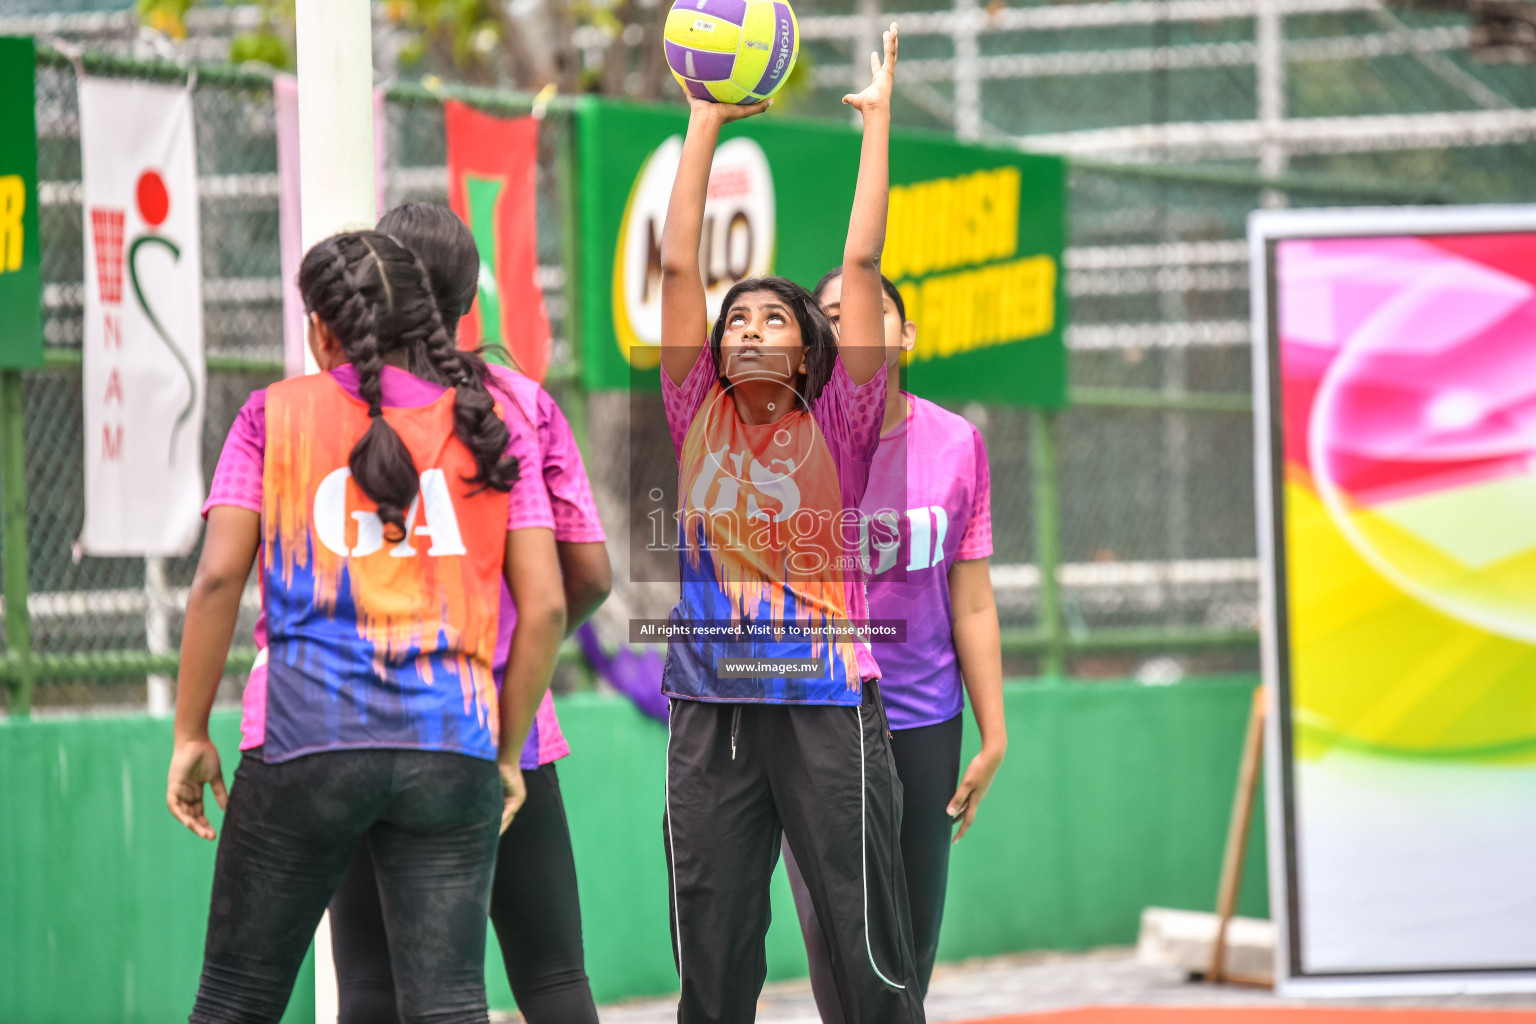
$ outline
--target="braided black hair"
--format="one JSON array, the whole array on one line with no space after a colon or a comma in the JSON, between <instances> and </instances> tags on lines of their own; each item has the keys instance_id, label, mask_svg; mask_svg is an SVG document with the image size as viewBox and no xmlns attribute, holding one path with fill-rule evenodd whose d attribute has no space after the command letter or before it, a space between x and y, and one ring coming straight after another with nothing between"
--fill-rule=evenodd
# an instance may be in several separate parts
<instances>
[{"instance_id":1,"label":"braided black hair","mask_svg":"<svg viewBox=\"0 0 1536 1024\"><path fill-rule=\"evenodd\" d=\"M836 335L819 302L802 286L786 278L773 276L744 279L733 286L725 295L710 336L710 348L717 376L728 391L731 383L725 378L721 351L728 312L741 294L754 291L768 291L778 296L790 309L800 326L806 372L795 386L798 403L808 411L831 378L838 352Z\"/></svg>"},{"instance_id":2,"label":"braided black hair","mask_svg":"<svg viewBox=\"0 0 1536 1024\"><path fill-rule=\"evenodd\" d=\"M438 204L411 202L392 208L379 219L377 230L393 237L415 253L428 268L432 292L445 328L450 335L456 335L459 319L467 312L478 292L480 260L474 237L466 225L452 210Z\"/></svg>"},{"instance_id":3,"label":"braided black hair","mask_svg":"<svg viewBox=\"0 0 1536 1024\"><path fill-rule=\"evenodd\" d=\"M382 415L382 370L388 353L405 350L413 373L455 391L453 429L475 458L477 470L465 483L508 492L518 476L517 461L504 453L510 435L485 387L489 373L483 361L471 353L456 353L458 359L443 358L443 349L456 351L440 316L426 268L411 250L384 233L365 231L334 235L311 248L300 265L299 286L307 310L317 315L342 345L343 353L359 373L359 396L367 403L372 424L350 453L349 467L361 490L375 502L389 540L404 539L405 512L419 491L419 475L406 445Z\"/></svg>"}]
</instances>

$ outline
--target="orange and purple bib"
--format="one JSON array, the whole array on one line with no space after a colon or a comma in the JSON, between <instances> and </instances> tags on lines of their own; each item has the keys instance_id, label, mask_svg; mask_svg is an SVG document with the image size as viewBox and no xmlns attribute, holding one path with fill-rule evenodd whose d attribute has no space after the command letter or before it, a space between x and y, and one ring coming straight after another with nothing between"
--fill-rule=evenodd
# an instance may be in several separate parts
<instances>
[{"instance_id":1,"label":"orange and purple bib","mask_svg":"<svg viewBox=\"0 0 1536 1024\"><path fill-rule=\"evenodd\" d=\"M476 470L472 454L453 434L453 390L417 408L385 408L384 417L405 442L420 476L420 491L406 513L406 536L395 542L387 539L375 506L352 478L347 463L353 447L371 425L366 406L324 373L275 383L267 390L262 512L263 542L261 568L269 641L264 757L269 763L323 750L380 747L449 751L489 759L496 758L499 720L493 674L508 511L508 494L464 483Z\"/></svg>"},{"instance_id":2,"label":"orange and purple bib","mask_svg":"<svg viewBox=\"0 0 1536 1024\"><path fill-rule=\"evenodd\" d=\"M884 373L860 386L853 383L840 363L809 409L797 408L771 424L746 424L716 376L707 346L685 382L675 385L662 370L664 401L679 462L679 549L681 597L671 616L673 627L687 632L670 640L662 690L672 697L712 701L859 705L863 681L880 675L863 629L868 617L863 569L859 559L860 501L865 490L884 408ZM784 665L793 660L816 666L815 671L790 675ZM778 666L759 671L746 662Z\"/></svg>"}]
</instances>

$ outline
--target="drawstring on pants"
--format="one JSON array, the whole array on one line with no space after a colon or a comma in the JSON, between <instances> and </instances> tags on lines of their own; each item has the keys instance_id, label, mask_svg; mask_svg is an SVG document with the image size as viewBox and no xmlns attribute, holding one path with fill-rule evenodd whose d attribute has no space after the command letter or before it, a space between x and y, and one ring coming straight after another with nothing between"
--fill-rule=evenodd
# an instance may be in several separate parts
<instances>
[{"instance_id":1,"label":"drawstring on pants","mask_svg":"<svg viewBox=\"0 0 1536 1024\"><path fill-rule=\"evenodd\" d=\"M731 746L732 760L736 760L737 742L742 707L739 703L733 707L731 734Z\"/></svg>"}]
</instances>

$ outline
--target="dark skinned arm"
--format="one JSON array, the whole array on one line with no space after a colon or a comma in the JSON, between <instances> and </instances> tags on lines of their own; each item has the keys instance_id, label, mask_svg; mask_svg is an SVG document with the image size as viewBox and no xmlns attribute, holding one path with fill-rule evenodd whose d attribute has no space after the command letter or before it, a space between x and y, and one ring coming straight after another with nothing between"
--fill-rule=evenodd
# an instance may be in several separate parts
<instances>
[{"instance_id":1,"label":"dark skinned arm","mask_svg":"<svg viewBox=\"0 0 1536 1024\"><path fill-rule=\"evenodd\" d=\"M989 559L983 558L954 562L948 574L952 612L952 634L961 673L982 740L981 751L971 760L947 809L952 818L959 819L960 827L953 841L958 842L971 827L980 804L989 791L1006 753L1007 737L1003 697L1000 631L989 571Z\"/></svg>"},{"instance_id":2,"label":"dark skinned arm","mask_svg":"<svg viewBox=\"0 0 1536 1024\"><path fill-rule=\"evenodd\" d=\"M859 170L844 253L839 335L839 357L854 384L868 383L885 363L883 293L880 278L880 263L885 239L889 190L890 97L897 56L897 33L895 23L883 33L884 59L871 55L872 82L861 93L845 96L843 102L858 109L863 117L863 134Z\"/></svg>"},{"instance_id":3,"label":"dark skinned arm","mask_svg":"<svg viewBox=\"0 0 1536 1024\"><path fill-rule=\"evenodd\" d=\"M683 384L707 339L708 325L705 289L699 265L700 243L710 170L721 127L725 124L764 111L772 100L746 107L702 101L689 96L690 116L681 159L670 196L661 242L662 310L662 368L675 384Z\"/></svg>"},{"instance_id":4,"label":"dark skinned arm","mask_svg":"<svg viewBox=\"0 0 1536 1024\"><path fill-rule=\"evenodd\" d=\"M518 614L501 691L498 766L503 780L504 804L501 828L504 832L527 795L518 762L539 705L548 688L567 620L563 589L556 585L560 574L560 563L552 528L513 529L507 533L504 572Z\"/></svg>"},{"instance_id":5,"label":"dark skinned arm","mask_svg":"<svg viewBox=\"0 0 1536 1024\"><path fill-rule=\"evenodd\" d=\"M564 591L567 618L566 633L572 632L598 608L610 593L612 585L612 570L606 546L603 542L558 542L557 547Z\"/></svg>"},{"instance_id":6,"label":"dark skinned arm","mask_svg":"<svg viewBox=\"0 0 1536 1024\"><path fill-rule=\"evenodd\" d=\"M260 514L232 506L217 506L210 510L202 553L188 598L179 663L173 751L167 782L167 806L173 816L195 834L211 841L217 836L204 811L204 785L209 786L221 811L228 801L218 753L208 735L209 716L224 669L238 615L241 597L259 546Z\"/></svg>"}]
</instances>

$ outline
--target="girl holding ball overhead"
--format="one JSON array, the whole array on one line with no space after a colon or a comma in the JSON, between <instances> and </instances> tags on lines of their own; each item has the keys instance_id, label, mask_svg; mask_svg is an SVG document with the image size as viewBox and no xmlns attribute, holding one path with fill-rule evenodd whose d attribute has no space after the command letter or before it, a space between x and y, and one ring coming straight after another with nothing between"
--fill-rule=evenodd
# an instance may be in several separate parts
<instances>
[{"instance_id":1,"label":"girl holding ball overhead","mask_svg":"<svg viewBox=\"0 0 1536 1024\"><path fill-rule=\"evenodd\" d=\"M861 506L871 535L868 599L872 619L905 621L905 642L881 648L882 687L892 731L891 744L903 796L901 843L919 978L925 993L933 968L945 901L950 846L968 832L1001 764L1007 747L999 627L988 567L991 552L990 475L985 445L978 430L963 417L900 389L900 356L915 346L917 325L907 320L901 293L882 276L887 377L882 438L870 468L870 482ZM843 1022L816 910L792 854L787 864L808 953L813 991L824 1024ZM840 327L843 305L843 270L836 267L814 289L834 329ZM960 775L963 692L968 693L981 738L981 749Z\"/></svg>"},{"instance_id":2,"label":"girl holding ball overhead","mask_svg":"<svg viewBox=\"0 0 1536 1024\"><path fill-rule=\"evenodd\" d=\"M868 618L857 548L859 510L885 412L886 391L879 261L885 234L891 89L898 37L892 24L866 90L844 98L865 118L860 167L844 253L840 336L806 289L781 278L747 279L729 290L711 332L699 264L700 235L712 156L722 125L766 109L690 100L690 121L662 237L662 391L679 467L681 598L671 616L684 635L671 641L662 687L671 699L663 839L669 866L674 952L681 980L680 1023L752 1021L765 973L770 879L783 837L801 868L830 956L838 1003L846 1020L886 1024L923 1021L900 844L901 801L873 651L852 625Z\"/></svg>"}]
</instances>

